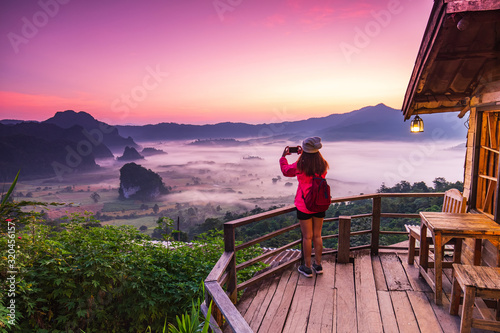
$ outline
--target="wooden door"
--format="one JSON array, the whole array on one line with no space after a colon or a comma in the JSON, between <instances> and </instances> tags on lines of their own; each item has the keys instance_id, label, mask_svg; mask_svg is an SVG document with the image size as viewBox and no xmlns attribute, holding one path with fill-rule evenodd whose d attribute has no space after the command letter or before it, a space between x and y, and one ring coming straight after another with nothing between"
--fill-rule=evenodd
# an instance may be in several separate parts
<instances>
[{"instance_id":1,"label":"wooden door","mask_svg":"<svg viewBox=\"0 0 500 333\"><path fill-rule=\"evenodd\" d=\"M478 137L479 142L476 146L477 162L476 168L475 205L475 209L487 215L496 220L497 214L499 167L500 143L500 111L487 111L478 113Z\"/></svg>"}]
</instances>

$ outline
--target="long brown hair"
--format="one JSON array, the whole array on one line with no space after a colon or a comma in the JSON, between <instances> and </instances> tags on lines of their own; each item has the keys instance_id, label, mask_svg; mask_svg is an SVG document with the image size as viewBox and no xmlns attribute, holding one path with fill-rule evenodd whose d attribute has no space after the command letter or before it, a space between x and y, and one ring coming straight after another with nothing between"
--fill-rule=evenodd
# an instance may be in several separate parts
<instances>
[{"instance_id":1,"label":"long brown hair","mask_svg":"<svg viewBox=\"0 0 500 333\"><path fill-rule=\"evenodd\" d=\"M320 152L310 153L302 152L297 162L297 169L301 172L305 173L308 176L315 176L316 174L320 175L324 174L329 167L328 163L322 156Z\"/></svg>"}]
</instances>

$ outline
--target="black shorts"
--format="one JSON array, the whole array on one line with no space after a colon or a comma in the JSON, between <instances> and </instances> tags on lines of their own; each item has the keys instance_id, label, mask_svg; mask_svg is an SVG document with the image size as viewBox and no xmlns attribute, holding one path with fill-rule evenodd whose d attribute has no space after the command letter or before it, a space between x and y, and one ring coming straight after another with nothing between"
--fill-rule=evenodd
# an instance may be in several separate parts
<instances>
[{"instance_id":1,"label":"black shorts","mask_svg":"<svg viewBox=\"0 0 500 333\"><path fill-rule=\"evenodd\" d=\"M297 209L297 218L300 220L307 220L313 218L311 217L324 218L326 215L325 211L312 214L308 214L301 211Z\"/></svg>"}]
</instances>

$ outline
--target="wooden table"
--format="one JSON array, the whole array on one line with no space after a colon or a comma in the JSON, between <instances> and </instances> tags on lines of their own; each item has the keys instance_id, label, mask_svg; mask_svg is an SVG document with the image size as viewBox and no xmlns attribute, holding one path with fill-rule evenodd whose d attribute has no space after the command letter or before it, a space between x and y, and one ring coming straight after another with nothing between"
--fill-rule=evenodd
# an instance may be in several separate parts
<instances>
[{"instance_id":1,"label":"wooden table","mask_svg":"<svg viewBox=\"0 0 500 333\"><path fill-rule=\"evenodd\" d=\"M443 246L454 238L456 241L454 249L454 263L460 263L462 239L467 238L477 239L474 251L474 265L481 265L481 257L482 239L500 240L500 225L491 219L482 214L430 212L420 212L421 222L420 269L420 274L432 288L435 294L435 304L442 305L442 273L443 268L452 268L452 262L443 263ZM427 238L427 231L428 229L433 239L434 247L434 263L429 263L429 246ZM428 269L434 267L434 278L429 274Z\"/></svg>"}]
</instances>

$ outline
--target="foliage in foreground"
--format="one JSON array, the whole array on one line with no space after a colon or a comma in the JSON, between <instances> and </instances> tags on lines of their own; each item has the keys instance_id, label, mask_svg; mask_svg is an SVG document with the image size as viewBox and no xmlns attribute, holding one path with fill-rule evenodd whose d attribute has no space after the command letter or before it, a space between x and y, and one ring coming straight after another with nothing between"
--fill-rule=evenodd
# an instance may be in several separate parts
<instances>
[{"instance_id":1,"label":"foliage in foreground","mask_svg":"<svg viewBox=\"0 0 500 333\"><path fill-rule=\"evenodd\" d=\"M211 302L208 308L208 314L206 318L202 318L200 306L200 300L198 299L196 305L195 302L192 303L191 312L176 317L177 326L170 323L168 326L168 333L207 333L209 329L209 325L211 314L212 304Z\"/></svg>"},{"instance_id":2,"label":"foliage in foreground","mask_svg":"<svg viewBox=\"0 0 500 333\"><path fill-rule=\"evenodd\" d=\"M130 226L120 226L88 227L98 224L92 215L73 215L62 231L56 232L52 227L41 224L40 217L33 213L14 216L0 216L2 225L6 224L9 217L16 226L25 225L16 229L15 238L16 243L15 264L16 275L15 308L16 321L13 329L17 331L57 332L144 332L148 326L154 331L162 330L165 318L170 321L190 308L192 300L201 296L200 282L204 280L223 251L223 239L220 232L213 232L201 235L200 239L188 246L184 243L172 243L168 246L151 242L149 238ZM2 284L0 291L1 302L0 307L0 330L9 327L7 314L8 284ZM251 248L238 258L241 263L260 254L260 248ZM1 281L6 281L8 266L5 257L0 264ZM9 238L7 233L3 232L0 238L0 247L5 250ZM239 278L247 279L260 267L246 269Z\"/></svg>"}]
</instances>

